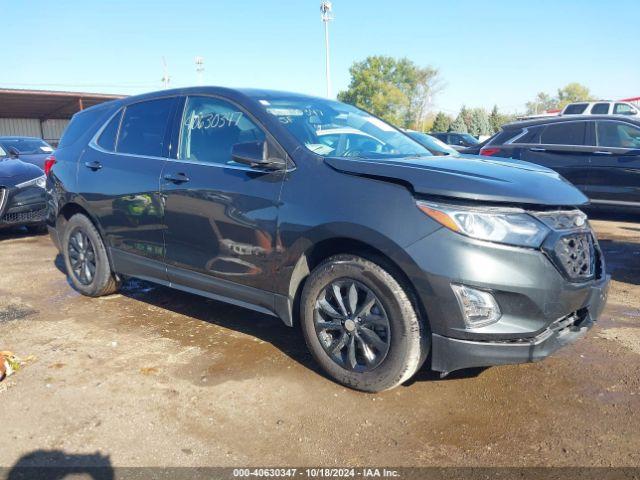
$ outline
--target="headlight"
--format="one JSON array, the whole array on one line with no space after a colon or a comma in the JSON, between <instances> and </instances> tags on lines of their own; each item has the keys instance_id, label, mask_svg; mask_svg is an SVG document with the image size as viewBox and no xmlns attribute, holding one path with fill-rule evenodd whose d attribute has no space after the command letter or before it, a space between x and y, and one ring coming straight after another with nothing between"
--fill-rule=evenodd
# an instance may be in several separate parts
<instances>
[{"instance_id":1,"label":"headlight","mask_svg":"<svg viewBox=\"0 0 640 480\"><path fill-rule=\"evenodd\" d=\"M565 211L559 210L561 211L541 212L537 212L533 214L536 218L552 229L557 231L578 230L589 229L588 216L579 210L573 210Z\"/></svg>"},{"instance_id":2,"label":"headlight","mask_svg":"<svg viewBox=\"0 0 640 480\"><path fill-rule=\"evenodd\" d=\"M38 187L44 189L46 185L46 177L47 176L43 175L41 176L33 179L16 185L16 188L24 188L33 186Z\"/></svg>"},{"instance_id":3,"label":"headlight","mask_svg":"<svg viewBox=\"0 0 640 480\"><path fill-rule=\"evenodd\" d=\"M507 244L536 248L540 246L550 230L543 224L520 209L514 208L486 207L474 207L451 205L442 205L418 200L417 205L419 209L442 225L458 233L477 239Z\"/></svg>"}]
</instances>

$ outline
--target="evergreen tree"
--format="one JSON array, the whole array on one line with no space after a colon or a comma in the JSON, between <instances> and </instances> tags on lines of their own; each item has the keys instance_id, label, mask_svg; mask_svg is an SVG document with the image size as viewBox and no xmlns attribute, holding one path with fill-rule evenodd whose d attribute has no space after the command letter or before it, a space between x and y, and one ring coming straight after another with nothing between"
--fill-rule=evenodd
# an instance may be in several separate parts
<instances>
[{"instance_id":1,"label":"evergreen tree","mask_svg":"<svg viewBox=\"0 0 640 480\"><path fill-rule=\"evenodd\" d=\"M489 121L491 129L491 135L499 131L502 125L501 116L498 110L497 104L496 106L495 104L489 116Z\"/></svg>"},{"instance_id":2,"label":"evergreen tree","mask_svg":"<svg viewBox=\"0 0 640 480\"><path fill-rule=\"evenodd\" d=\"M472 135L478 137L482 135L490 135L492 132L491 125L489 121L489 118L485 110L481 108L476 108L470 111L470 123L468 127L468 132Z\"/></svg>"},{"instance_id":3,"label":"evergreen tree","mask_svg":"<svg viewBox=\"0 0 640 480\"><path fill-rule=\"evenodd\" d=\"M468 129L461 111L460 113L452 123L451 123L448 131L451 132L464 133L468 133Z\"/></svg>"},{"instance_id":4,"label":"evergreen tree","mask_svg":"<svg viewBox=\"0 0 640 480\"><path fill-rule=\"evenodd\" d=\"M449 116L442 112L438 112L436 116L433 124L432 131L437 132L447 132L452 122L452 120Z\"/></svg>"}]
</instances>

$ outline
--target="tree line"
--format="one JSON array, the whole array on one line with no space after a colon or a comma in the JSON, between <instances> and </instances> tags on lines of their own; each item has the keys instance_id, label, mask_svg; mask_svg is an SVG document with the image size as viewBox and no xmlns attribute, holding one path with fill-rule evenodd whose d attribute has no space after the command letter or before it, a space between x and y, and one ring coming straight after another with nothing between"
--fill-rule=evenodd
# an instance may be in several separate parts
<instances>
[{"instance_id":1,"label":"tree line","mask_svg":"<svg viewBox=\"0 0 640 480\"><path fill-rule=\"evenodd\" d=\"M423 131L442 132L456 131L476 136L491 135L497 132L503 124L516 120L516 114L501 113L496 105L489 113L483 108L468 108L464 105L455 117L451 116L444 112L434 112L432 108L434 98L444 87L440 72L432 66L421 67L406 58L396 58L388 56L370 56L362 61L355 62L350 68L351 81L347 89L338 93L338 100L357 106L401 128ZM541 113L547 110L561 108L568 103L593 99L589 89L578 83L571 83L558 91L556 96L542 92L538 93L534 100L526 104L527 114Z\"/></svg>"}]
</instances>

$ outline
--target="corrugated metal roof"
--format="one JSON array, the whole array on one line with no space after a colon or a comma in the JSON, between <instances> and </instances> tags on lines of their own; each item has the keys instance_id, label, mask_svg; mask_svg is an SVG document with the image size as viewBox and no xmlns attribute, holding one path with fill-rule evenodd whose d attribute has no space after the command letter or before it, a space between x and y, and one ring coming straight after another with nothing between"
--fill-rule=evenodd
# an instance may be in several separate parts
<instances>
[{"instance_id":1,"label":"corrugated metal roof","mask_svg":"<svg viewBox=\"0 0 640 480\"><path fill-rule=\"evenodd\" d=\"M67 119L80 110L108 101L123 98L123 95L55 91L10 89L0 89L0 117L9 118L65 119Z\"/></svg>"}]
</instances>

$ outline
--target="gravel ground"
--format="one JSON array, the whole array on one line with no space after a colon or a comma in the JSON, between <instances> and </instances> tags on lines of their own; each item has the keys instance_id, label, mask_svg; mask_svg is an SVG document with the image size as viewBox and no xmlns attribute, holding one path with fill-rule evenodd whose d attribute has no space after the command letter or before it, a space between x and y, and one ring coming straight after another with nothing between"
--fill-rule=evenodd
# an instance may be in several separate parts
<instances>
[{"instance_id":1,"label":"gravel ground","mask_svg":"<svg viewBox=\"0 0 640 480\"><path fill-rule=\"evenodd\" d=\"M30 237L20 232L0 232L0 350L10 350L27 362L17 373L0 383L0 424L2 428L0 466L10 467L18 462L51 463L66 461L122 466L375 465L412 466L640 466L640 224L637 219L594 220L613 279L609 303L600 323L582 340L541 363L459 371L443 380L425 368L408 385L377 395L358 393L337 385L320 375L306 351L299 331L285 327L279 320L202 298L137 281L129 281L121 294L94 300L80 296L67 285L61 261L47 236Z\"/></svg>"}]
</instances>

